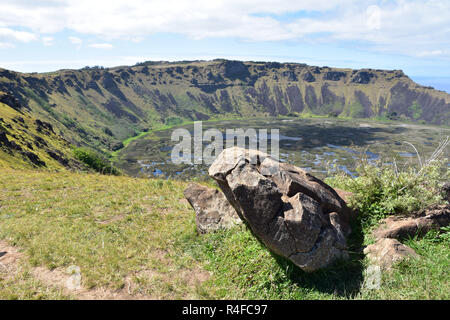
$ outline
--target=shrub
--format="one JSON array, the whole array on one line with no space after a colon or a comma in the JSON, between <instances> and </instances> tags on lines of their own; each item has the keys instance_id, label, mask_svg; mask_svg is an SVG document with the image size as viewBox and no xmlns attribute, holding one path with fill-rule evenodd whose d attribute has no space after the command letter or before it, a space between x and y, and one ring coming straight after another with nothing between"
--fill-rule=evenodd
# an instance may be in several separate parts
<instances>
[{"instance_id":1,"label":"shrub","mask_svg":"<svg viewBox=\"0 0 450 320\"><path fill-rule=\"evenodd\" d=\"M183 123L183 121L182 119L177 117L172 116L165 119L165 124L171 126L178 125Z\"/></svg>"},{"instance_id":2,"label":"shrub","mask_svg":"<svg viewBox=\"0 0 450 320\"><path fill-rule=\"evenodd\" d=\"M442 202L441 187L443 181L448 178L450 170L447 166L448 159L434 159L423 166L421 170L417 172L413 167L408 167L400 172L396 168L395 164L389 165L384 164L380 161L376 163L370 163L366 160L362 160L356 170L358 174L357 178L352 178L343 172L334 173L335 175L326 179L327 183L334 187L352 192L354 193L349 201L349 205L358 211L363 224L368 225L372 225L385 216L395 214L404 214L413 212L422 209L431 204Z\"/></svg>"},{"instance_id":3,"label":"shrub","mask_svg":"<svg viewBox=\"0 0 450 320\"><path fill-rule=\"evenodd\" d=\"M86 164L88 166L98 172L105 174L119 175L120 171L109 163L108 161L95 152L91 150L83 148L75 148L73 151L75 158Z\"/></svg>"}]
</instances>

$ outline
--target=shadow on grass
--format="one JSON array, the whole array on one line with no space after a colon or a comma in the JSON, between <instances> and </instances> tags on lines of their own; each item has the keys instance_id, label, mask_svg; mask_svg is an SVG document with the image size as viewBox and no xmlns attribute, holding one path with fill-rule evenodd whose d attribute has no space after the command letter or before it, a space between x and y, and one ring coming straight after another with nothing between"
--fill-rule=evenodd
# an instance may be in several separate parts
<instances>
[{"instance_id":1,"label":"shadow on grass","mask_svg":"<svg viewBox=\"0 0 450 320\"><path fill-rule=\"evenodd\" d=\"M301 287L313 289L323 293L332 294L344 298L350 298L354 296L360 291L363 281L363 274L364 270L363 261L364 256L362 252L364 237L360 221L352 221L352 232L348 239L349 253L350 258L346 260L339 260L329 267L310 273L306 273L296 266L290 261L282 257L272 254L272 255L277 262L281 269L285 270L287 277L294 283Z\"/></svg>"}]
</instances>

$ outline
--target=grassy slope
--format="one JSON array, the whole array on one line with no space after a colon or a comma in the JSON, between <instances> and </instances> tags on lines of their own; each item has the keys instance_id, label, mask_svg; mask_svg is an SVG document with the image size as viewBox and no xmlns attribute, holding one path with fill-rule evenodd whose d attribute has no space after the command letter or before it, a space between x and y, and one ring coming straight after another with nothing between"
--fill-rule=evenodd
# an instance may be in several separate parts
<instances>
[{"instance_id":1,"label":"grassy slope","mask_svg":"<svg viewBox=\"0 0 450 320\"><path fill-rule=\"evenodd\" d=\"M419 241L410 240L408 244L415 248L422 257L416 261L404 262L390 275L385 275L381 290L360 289L364 264L358 252L353 253L351 261L341 262L328 269L307 275L284 260L273 256L256 241L244 227L201 236L197 235L195 228L195 214L184 199L182 192L187 183L162 180L153 180L63 172L59 173L5 169L0 169L1 178L0 185L0 238L23 249L30 267L43 265L52 268L76 265L81 268L84 287L106 286L114 290L123 287L128 276L134 283L134 293L150 294L158 298L204 298L335 299L358 298L435 299L449 299L450 279L446 269L450 263L448 254L449 238L429 237ZM44 287L25 272L17 274L18 280L5 279L0 275L0 298L64 298L63 294L56 289ZM354 251L360 248L364 237L355 225L350 248ZM189 279L207 270L213 275L209 279L198 284Z\"/></svg>"},{"instance_id":2,"label":"grassy slope","mask_svg":"<svg viewBox=\"0 0 450 320\"><path fill-rule=\"evenodd\" d=\"M192 232L193 216L187 205L180 196L183 184L161 181L138 180L133 178L69 173L47 173L35 171L24 171L2 170L1 192L1 217L2 225L0 236L11 243L25 249L32 265L45 265L51 268L76 264L81 268L85 286L89 287L106 285L114 289L122 287L126 276L149 270L157 270L164 277L170 274L168 283L159 283L156 278L150 283L143 285L142 290L152 290L153 286L164 286L158 289L160 298L168 296L175 297L189 291L185 284L178 283L177 271L182 265L169 262L174 253L173 242L180 234ZM161 256L168 260L162 263Z\"/></svg>"},{"instance_id":3,"label":"grassy slope","mask_svg":"<svg viewBox=\"0 0 450 320\"><path fill-rule=\"evenodd\" d=\"M63 170L64 166L48 154L46 150L61 152L62 157L67 159L69 164L77 164L72 155L70 144L59 135L57 131L53 133L46 130L39 132L34 118L27 112L21 113L0 102L0 116L3 120L0 123L0 131L6 132L6 136L9 141L14 141L24 152L31 152L38 156L40 160L44 161L46 165L45 168L49 170ZM33 163L16 150L9 150L6 146L0 147L0 168L13 168L20 169L37 167ZM37 143L41 146L36 146L36 136L46 143L46 147L41 143ZM19 117L23 119L24 124L17 120Z\"/></svg>"}]
</instances>

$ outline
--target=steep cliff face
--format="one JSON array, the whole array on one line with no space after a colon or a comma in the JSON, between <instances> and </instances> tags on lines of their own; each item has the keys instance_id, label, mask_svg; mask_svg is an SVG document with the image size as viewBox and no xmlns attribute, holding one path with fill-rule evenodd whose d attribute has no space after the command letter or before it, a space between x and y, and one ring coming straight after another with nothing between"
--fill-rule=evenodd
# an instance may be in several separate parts
<instances>
[{"instance_id":1,"label":"steep cliff face","mask_svg":"<svg viewBox=\"0 0 450 320\"><path fill-rule=\"evenodd\" d=\"M24 74L0 69L0 90L7 92L19 103L36 115L55 125L74 143L89 145L106 151L115 149L121 141L139 132L165 124L170 124L188 120L202 120L232 116L267 116L309 114L363 118L372 117L400 118L428 123L449 125L450 113L450 95L415 83L400 71L375 70L369 69L359 70L312 67L304 64L265 62L250 62L215 60L171 63L163 62L146 62L131 67L99 68L87 68L79 70L64 70L43 74Z\"/></svg>"},{"instance_id":2,"label":"steep cliff face","mask_svg":"<svg viewBox=\"0 0 450 320\"><path fill-rule=\"evenodd\" d=\"M84 167L73 157L70 143L62 137L56 128L51 124L45 121L32 117L29 111L11 95L0 91L0 168L4 167L19 168L36 168L54 170L58 170L66 168L71 169L79 169Z\"/></svg>"}]
</instances>

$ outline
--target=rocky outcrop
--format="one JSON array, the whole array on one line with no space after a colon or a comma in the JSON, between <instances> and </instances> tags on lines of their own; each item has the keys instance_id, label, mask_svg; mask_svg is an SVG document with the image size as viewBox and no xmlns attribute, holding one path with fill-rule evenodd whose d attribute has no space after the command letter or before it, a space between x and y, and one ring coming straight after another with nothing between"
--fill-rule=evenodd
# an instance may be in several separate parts
<instances>
[{"instance_id":1,"label":"rocky outcrop","mask_svg":"<svg viewBox=\"0 0 450 320\"><path fill-rule=\"evenodd\" d=\"M227 200L223 193L219 190L210 188L197 184L191 184L185 189L184 193L185 197L193 208L196 214L196 219L197 229L199 233L205 233L218 230L219 229L225 229L241 223L241 222L235 210Z\"/></svg>"},{"instance_id":2,"label":"rocky outcrop","mask_svg":"<svg viewBox=\"0 0 450 320\"><path fill-rule=\"evenodd\" d=\"M403 239L416 236L422 236L432 230L437 230L450 224L450 204L445 205L433 205L421 211L410 217L389 217L383 220L379 226L372 232L372 236L376 239L376 243L368 246L364 250L369 260L372 264L379 265L382 269L390 270L393 264L401 261L409 257L417 258L418 256L413 249L400 243L397 239Z\"/></svg>"},{"instance_id":3,"label":"rocky outcrop","mask_svg":"<svg viewBox=\"0 0 450 320\"><path fill-rule=\"evenodd\" d=\"M393 265L407 258L417 258L418 256L415 251L411 248L402 244L398 240L394 239L386 238L381 238L374 244L367 246L364 250L364 252L372 263L379 266L385 270L390 270Z\"/></svg>"},{"instance_id":4,"label":"rocky outcrop","mask_svg":"<svg viewBox=\"0 0 450 320\"><path fill-rule=\"evenodd\" d=\"M414 216L410 217L389 217L384 220L377 229L372 232L375 239L388 238L402 239L410 237L419 236L423 235L432 230L438 230L442 227L448 226L450 223L450 204L445 205L435 205L427 208L418 213Z\"/></svg>"},{"instance_id":5,"label":"rocky outcrop","mask_svg":"<svg viewBox=\"0 0 450 320\"><path fill-rule=\"evenodd\" d=\"M285 163L281 163L258 151L234 147L224 150L217 158L209 169L209 174L218 184L243 221L247 224L257 238L273 252L290 260L305 271L310 272L327 266L336 260L347 256L346 247L346 236L350 233L349 220L350 211L345 203L331 187L299 168Z\"/></svg>"},{"instance_id":6,"label":"rocky outcrop","mask_svg":"<svg viewBox=\"0 0 450 320\"><path fill-rule=\"evenodd\" d=\"M14 109L19 112L22 112L22 108L23 110L24 108L20 103L18 99L11 93L10 92L6 93L4 92L0 92L0 103L3 103Z\"/></svg>"},{"instance_id":7,"label":"rocky outcrop","mask_svg":"<svg viewBox=\"0 0 450 320\"><path fill-rule=\"evenodd\" d=\"M1 132L0 130L0 147L4 145L5 146L9 147L10 146L10 142L7 137L6 134L6 132Z\"/></svg>"},{"instance_id":8,"label":"rocky outcrop","mask_svg":"<svg viewBox=\"0 0 450 320\"><path fill-rule=\"evenodd\" d=\"M37 129L38 132L50 132L54 134L55 133L53 129L53 127L50 123L36 119L35 122Z\"/></svg>"},{"instance_id":9,"label":"rocky outcrop","mask_svg":"<svg viewBox=\"0 0 450 320\"><path fill-rule=\"evenodd\" d=\"M22 154L24 158L29 160L31 162L37 166L42 167L42 166L46 166L46 163L40 159L37 155L30 151L23 151Z\"/></svg>"}]
</instances>

